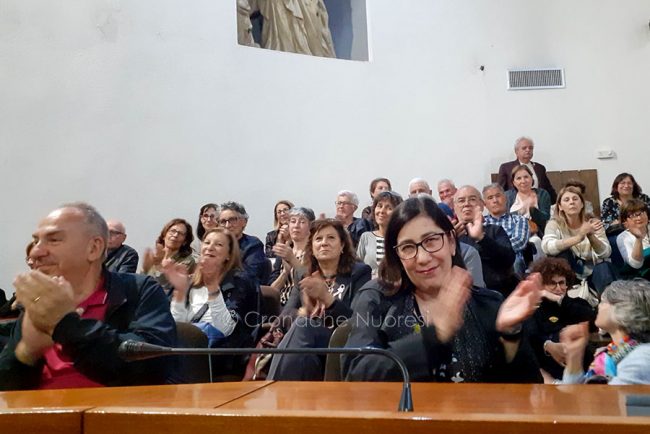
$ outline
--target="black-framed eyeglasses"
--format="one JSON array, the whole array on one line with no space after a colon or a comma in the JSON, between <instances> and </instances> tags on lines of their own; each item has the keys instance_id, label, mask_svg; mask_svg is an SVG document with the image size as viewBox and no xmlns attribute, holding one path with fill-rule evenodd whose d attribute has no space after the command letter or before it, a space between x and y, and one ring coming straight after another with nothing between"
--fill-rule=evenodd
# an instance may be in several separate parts
<instances>
[{"instance_id":1,"label":"black-framed eyeglasses","mask_svg":"<svg viewBox=\"0 0 650 434\"><path fill-rule=\"evenodd\" d=\"M446 232L430 234L419 243L407 242L394 246L394 249L399 258L403 260L409 260L415 258L418 252L418 248L421 247L426 252L431 253L435 253L443 248Z\"/></svg>"},{"instance_id":2,"label":"black-framed eyeglasses","mask_svg":"<svg viewBox=\"0 0 650 434\"><path fill-rule=\"evenodd\" d=\"M109 234L110 236L114 236L125 235L125 233L123 232L118 231L114 230L109 230Z\"/></svg>"},{"instance_id":3,"label":"black-framed eyeglasses","mask_svg":"<svg viewBox=\"0 0 650 434\"><path fill-rule=\"evenodd\" d=\"M230 217L232 218L222 219L218 220L218 224L221 226L231 225L239 220L239 217Z\"/></svg>"},{"instance_id":4,"label":"black-framed eyeglasses","mask_svg":"<svg viewBox=\"0 0 650 434\"><path fill-rule=\"evenodd\" d=\"M201 218L207 220L217 220L217 215L215 214L209 214L205 213L201 215Z\"/></svg>"}]
</instances>

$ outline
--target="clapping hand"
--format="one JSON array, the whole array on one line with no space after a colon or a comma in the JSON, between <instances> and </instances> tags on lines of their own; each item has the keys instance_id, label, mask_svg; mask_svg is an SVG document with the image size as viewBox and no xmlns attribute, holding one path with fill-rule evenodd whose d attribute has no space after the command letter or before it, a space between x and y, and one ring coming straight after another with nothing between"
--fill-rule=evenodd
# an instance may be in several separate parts
<instances>
[{"instance_id":1,"label":"clapping hand","mask_svg":"<svg viewBox=\"0 0 650 434\"><path fill-rule=\"evenodd\" d=\"M496 321L496 330L502 333L509 333L526 319L532 315L539 306L542 294L542 281L540 273L534 273L529 276L524 281L520 282L516 288L500 306Z\"/></svg>"},{"instance_id":2,"label":"clapping hand","mask_svg":"<svg viewBox=\"0 0 650 434\"><path fill-rule=\"evenodd\" d=\"M186 294L190 287L191 281L187 267L183 264L177 263L171 259L162 260L162 271L169 282L174 288L174 296L179 295L178 300L184 300Z\"/></svg>"}]
</instances>

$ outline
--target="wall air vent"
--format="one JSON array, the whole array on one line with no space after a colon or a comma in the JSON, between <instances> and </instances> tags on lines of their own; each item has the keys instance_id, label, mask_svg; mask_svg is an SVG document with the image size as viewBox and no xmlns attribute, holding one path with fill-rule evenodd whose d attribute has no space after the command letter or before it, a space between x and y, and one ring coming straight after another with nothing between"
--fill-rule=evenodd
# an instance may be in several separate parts
<instances>
[{"instance_id":1,"label":"wall air vent","mask_svg":"<svg viewBox=\"0 0 650 434\"><path fill-rule=\"evenodd\" d=\"M554 69L526 69L508 70L508 90L552 89L565 87L564 74L564 69L552 68Z\"/></svg>"}]
</instances>

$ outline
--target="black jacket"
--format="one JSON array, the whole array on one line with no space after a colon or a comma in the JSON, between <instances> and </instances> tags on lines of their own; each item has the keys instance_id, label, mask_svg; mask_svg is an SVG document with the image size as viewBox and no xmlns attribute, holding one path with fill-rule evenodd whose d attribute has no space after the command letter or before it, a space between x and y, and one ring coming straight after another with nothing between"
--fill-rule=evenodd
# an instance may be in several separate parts
<instances>
[{"instance_id":1,"label":"black jacket","mask_svg":"<svg viewBox=\"0 0 650 434\"><path fill-rule=\"evenodd\" d=\"M127 245L123 244L118 248L109 252L105 261L104 260L104 265L108 271L114 272L131 273L136 273L139 259L137 251Z\"/></svg>"},{"instance_id":2,"label":"black jacket","mask_svg":"<svg viewBox=\"0 0 650 434\"><path fill-rule=\"evenodd\" d=\"M461 382L541 382L541 376L532 351L526 340L521 340L517 354L511 363L506 363L503 347L499 339L500 335L494 326L502 297L497 292L481 288L473 288L471 297L465 310L463 324L451 343L441 343L437 340L435 328L422 323L412 290L404 288L392 296L385 296L379 283L374 279L363 287L354 303L354 313L351 318L352 330L346 346L352 348L369 346L389 349L404 361L413 381ZM344 356L343 375L347 380L366 381L401 381L400 371L393 361L383 356L375 355Z\"/></svg>"},{"instance_id":3,"label":"black jacket","mask_svg":"<svg viewBox=\"0 0 650 434\"><path fill-rule=\"evenodd\" d=\"M126 340L136 340L164 346L174 346L176 342L176 327L169 308L169 304L159 284L151 277L142 275L113 273L104 271L108 307L105 322L91 319L82 319L77 313L68 313L55 327L52 337L55 343L59 343L74 362L76 369L91 379L107 386L119 386L157 384L166 383L173 367L169 358L153 359L135 362L124 362L116 352L120 344ZM21 338L22 317L16 323L9 342L0 355L0 390L36 389L40 381L43 365L42 361L34 367L22 364L15 356L14 350Z\"/></svg>"}]
</instances>

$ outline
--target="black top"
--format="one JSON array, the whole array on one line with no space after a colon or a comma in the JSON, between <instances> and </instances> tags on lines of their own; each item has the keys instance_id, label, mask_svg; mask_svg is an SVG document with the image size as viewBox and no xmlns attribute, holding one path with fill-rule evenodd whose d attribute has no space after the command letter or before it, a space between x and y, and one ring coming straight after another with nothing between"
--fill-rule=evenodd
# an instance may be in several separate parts
<instances>
[{"instance_id":1,"label":"black top","mask_svg":"<svg viewBox=\"0 0 650 434\"><path fill-rule=\"evenodd\" d=\"M392 296L385 295L379 283L375 279L362 288L353 304L352 331L346 347L362 347L369 346L389 349L404 360L413 381L463 382L541 382L541 376L532 350L525 339L521 339L518 351L512 362L506 363L504 349L495 326L496 317L502 298L498 292L474 287L464 313L464 324L450 343L442 343L437 340L435 328L422 321L412 289L404 288ZM401 381L400 371L393 361L377 354L376 355L344 356L343 372L347 380L368 381Z\"/></svg>"}]
</instances>

